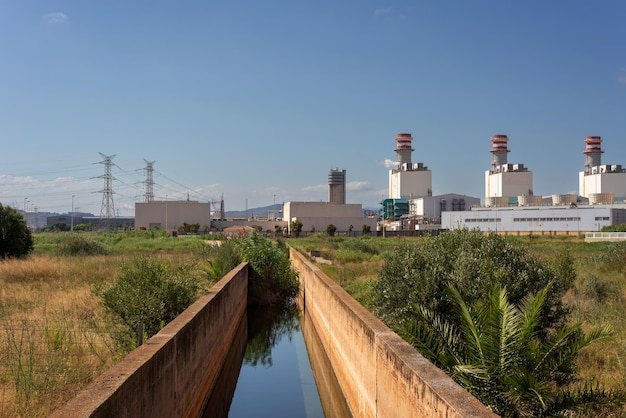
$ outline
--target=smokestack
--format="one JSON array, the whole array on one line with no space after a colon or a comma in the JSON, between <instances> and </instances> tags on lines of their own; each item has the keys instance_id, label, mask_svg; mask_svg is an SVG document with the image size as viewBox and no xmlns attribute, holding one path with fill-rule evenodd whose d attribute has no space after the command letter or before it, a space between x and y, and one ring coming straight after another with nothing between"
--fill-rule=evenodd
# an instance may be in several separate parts
<instances>
[{"instance_id":1,"label":"smokestack","mask_svg":"<svg viewBox=\"0 0 626 418\"><path fill-rule=\"evenodd\" d=\"M346 200L345 188L346 170L331 169L328 175L328 202L333 203L345 204Z\"/></svg>"},{"instance_id":2,"label":"smokestack","mask_svg":"<svg viewBox=\"0 0 626 418\"><path fill-rule=\"evenodd\" d=\"M492 143L492 147L490 152L492 153L492 170L495 171L497 167L503 165L507 164L507 153L511 151L508 148L508 139L507 135L494 135L491 139Z\"/></svg>"},{"instance_id":3,"label":"smokestack","mask_svg":"<svg viewBox=\"0 0 626 418\"><path fill-rule=\"evenodd\" d=\"M592 167L601 166L601 153L603 153L601 148L601 144L602 140L600 136L588 136L585 140L586 146L584 154L585 154L585 174L590 174Z\"/></svg>"},{"instance_id":4,"label":"smokestack","mask_svg":"<svg viewBox=\"0 0 626 418\"><path fill-rule=\"evenodd\" d=\"M412 147L412 137L410 133L398 133L395 139L396 141L396 149L395 147L396 155L396 159L400 164L407 163L411 164L411 154L414 149Z\"/></svg>"}]
</instances>

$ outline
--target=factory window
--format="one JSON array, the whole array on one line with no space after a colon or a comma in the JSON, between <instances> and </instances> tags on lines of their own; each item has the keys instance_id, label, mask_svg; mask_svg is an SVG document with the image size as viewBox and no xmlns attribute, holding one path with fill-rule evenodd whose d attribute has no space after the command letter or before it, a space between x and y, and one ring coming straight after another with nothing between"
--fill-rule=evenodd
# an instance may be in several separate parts
<instances>
[{"instance_id":1,"label":"factory window","mask_svg":"<svg viewBox=\"0 0 626 418\"><path fill-rule=\"evenodd\" d=\"M611 219L608 217L595 217L595 220L598 221L607 221Z\"/></svg>"}]
</instances>

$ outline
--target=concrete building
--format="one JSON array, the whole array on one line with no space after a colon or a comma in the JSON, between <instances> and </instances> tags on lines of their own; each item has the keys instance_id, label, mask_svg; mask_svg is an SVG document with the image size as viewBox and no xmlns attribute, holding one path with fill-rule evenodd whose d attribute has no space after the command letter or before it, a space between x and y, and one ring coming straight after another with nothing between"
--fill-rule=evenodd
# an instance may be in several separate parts
<instances>
[{"instance_id":1,"label":"concrete building","mask_svg":"<svg viewBox=\"0 0 626 418\"><path fill-rule=\"evenodd\" d=\"M401 133L396 136L396 158L398 167L389 171L389 199L408 199L416 197L432 195L432 172L422 163L414 163L411 161L412 147L412 137L410 133Z\"/></svg>"},{"instance_id":2,"label":"concrete building","mask_svg":"<svg viewBox=\"0 0 626 418\"><path fill-rule=\"evenodd\" d=\"M328 180L328 202L287 202L283 204L283 220L287 222L289 231L291 233L291 221L302 221L304 233L313 231L324 232L329 224L336 226L338 232L345 232L350 230L350 225L355 233L360 232L364 224L369 226L372 231L376 230L378 217L364 217L361 204L345 204L345 182L346 170L337 169L329 171Z\"/></svg>"},{"instance_id":3,"label":"concrete building","mask_svg":"<svg viewBox=\"0 0 626 418\"><path fill-rule=\"evenodd\" d=\"M481 230L507 234L524 233L552 233L559 234L578 233L588 231L597 231L606 226L626 223L626 205L588 205L584 206L569 205L565 206L545 206L474 208L470 211L456 212L442 212L442 229L477 228Z\"/></svg>"},{"instance_id":4,"label":"concrete building","mask_svg":"<svg viewBox=\"0 0 626 418\"><path fill-rule=\"evenodd\" d=\"M290 223L295 220L302 222L303 226L302 230L306 232L315 231L324 232L329 224L335 225L338 232L344 232L349 230L349 226L352 225L355 232L361 231L364 224L369 226L375 232L377 225L377 218L365 218L362 213L362 204L340 204L328 202L286 202L283 206L284 219Z\"/></svg>"},{"instance_id":5,"label":"concrete building","mask_svg":"<svg viewBox=\"0 0 626 418\"><path fill-rule=\"evenodd\" d=\"M520 196L533 196L532 177L532 172L527 169L523 164L509 164L507 160L508 148L508 139L507 135L495 135L491 138L492 144L491 152L492 156L491 170L485 171L485 206L506 206L510 204L516 204Z\"/></svg>"},{"instance_id":6,"label":"concrete building","mask_svg":"<svg viewBox=\"0 0 626 418\"><path fill-rule=\"evenodd\" d=\"M626 170L620 165L602 165L601 158L603 151L601 145L602 140L600 136L588 136L585 140L586 145L585 152L585 170L579 173L579 195L588 198L591 204L609 204L615 201L622 202L626 200Z\"/></svg>"},{"instance_id":7,"label":"concrete building","mask_svg":"<svg viewBox=\"0 0 626 418\"><path fill-rule=\"evenodd\" d=\"M201 229L210 227L211 223L211 204L187 200L185 201L154 201L146 203L135 203L135 228L139 229L143 228L148 229L175 230L187 223L188 224L199 224Z\"/></svg>"}]
</instances>

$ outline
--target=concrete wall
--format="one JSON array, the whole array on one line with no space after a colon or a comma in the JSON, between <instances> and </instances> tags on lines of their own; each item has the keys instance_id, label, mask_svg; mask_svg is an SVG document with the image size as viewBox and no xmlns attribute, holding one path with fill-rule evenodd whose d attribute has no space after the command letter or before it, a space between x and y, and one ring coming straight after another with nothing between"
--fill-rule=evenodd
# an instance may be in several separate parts
<instances>
[{"instance_id":1,"label":"concrete wall","mask_svg":"<svg viewBox=\"0 0 626 418\"><path fill-rule=\"evenodd\" d=\"M61 417L175 417L198 416L205 400L222 368L224 361L247 305L248 265L242 263L211 288L208 294L201 298L144 344L132 352L121 362L109 369L52 416Z\"/></svg>"},{"instance_id":2,"label":"concrete wall","mask_svg":"<svg viewBox=\"0 0 626 418\"><path fill-rule=\"evenodd\" d=\"M328 356L351 411L354 417L496 417L488 409L444 373L433 365L352 298L340 287L297 251L290 249L292 264L300 273L305 308L313 323Z\"/></svg>"},{"instance_id":3,"label":"concrete wall","mask_svg":"<svg viewBox=\"0 0 626 418\"><path fill-rule=\"evenodd\" d=\"M180 227L185 223L191 224L198 223L201 229L211 225L211 204L194 201L154 201L147 203L135 203L135 228L157 229L176 229Z\"/></svg>"}]
</instances>

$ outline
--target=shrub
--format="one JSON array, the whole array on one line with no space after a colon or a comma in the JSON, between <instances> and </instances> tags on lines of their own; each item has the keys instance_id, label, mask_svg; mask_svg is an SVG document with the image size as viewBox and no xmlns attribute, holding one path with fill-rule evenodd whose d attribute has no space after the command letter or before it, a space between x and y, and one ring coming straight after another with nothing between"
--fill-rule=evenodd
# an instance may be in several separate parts
<instances>
[{"instance_id":1,"label":"shrub","mask_svg":"<svg viewBox=\"0 0 626 418\"><path fill-rule=\"evenodd\" d=\"M226 240L218 243L218 245L210 245L207 247L206 254L210 268L209 277L214 280L219 280L227 273L234 268L242 261L236 247L235 241L231 240Z\"/></svg>"},{"instance_id":2,"label":"shrub","mask_svg":"<svg viewBox=\"0 0 626 418\"><path fill-rule=\"evenodd\" d=\"M33 237L22 216L18 211L11 207L0 204L0 258L4 258L15 257L19 258L27 256L34 249Z\"/></svg>"},{"instance_id":3,"label":"shrub","mask_svg":"<svg viewBox=\"0 0 626 418\"><path fill-rule=\"evenodd\" d=\"M447 290L451 285L460 291L462 298L470 305L479 300L496 284L507 289L509 301L513 304L519 304L528 293L536 293L552 282L544 307L547 313L541 317L547 322L541 325L548 327L560 324L567 320L567 310L561 299L563 295L572 285L571 278L559 279L551 265L543 262L523 248L512 246L505 238L494 234L485 236L481 231L463 229L448 232L436 237L427 237L415 244L403 244L395 251L385 254L385 263L382 268L376 285L377 293L377 311L380 317L393 327L416 315L413 306L422 305L447 319L452 320L451 314L454 304ZM560 260L559 270L567 273L568 258L564 257Z\"/></svg>"},{"instance_id":4,"label":"shrub","mask_svg":"<svg viewBox=\"0 0 626 418\"><path fill-rule=\"evenodd\" d=\"M334 237L336 232L337 228L334 224L328 224L326 228L326 232L329 236Z\"/></svg>"},{"instance_id":5,"label":"shrub","mask_svg":"<svg viewBox=\"0 0 626 418\"><path fill-rule=\"evenodd\" d=\"M58 248L58 254L75 256L80 255L100 255L108 253L107 249L100 243L96 241L83 238L79 236L70 236L61 243Z\"/></svg>"},{"instance_id":6,"label":"shrub","mask_svg":"<svg viewBox=\"0 0 626 418\"><path fill-rule=\"evenodd\" d=\"M115 285L103 293L103 301L105 306L120 317L132 330L136 330L143 323L145 333L149 337L157 333L163 325L171 321L191 304L197 297L199 286L192 276L190 265L184 265L178 268L173 268L170 264L161 262L155 258L142 256L122 265L121 272L116 281Z\"/></svg>"},{"instance_id":7,"label":"shrub","mask_svg":"<svg viewBox=\"0 0 626 418\"><path fill-rule=\"evenodd\" d=\"M282 242L275 244L268 238L254 231L250 236L237 242L237 247L243 259L248 262L252 270L249 276L249 305L278 305L290 302L298 295L299 285L297 272L292 269L286 246Z\"/></svg>"}]
</instances>

